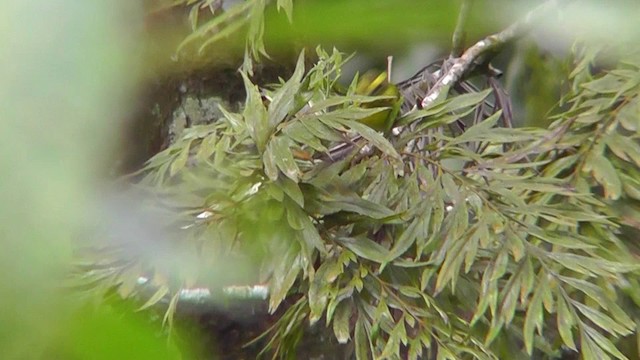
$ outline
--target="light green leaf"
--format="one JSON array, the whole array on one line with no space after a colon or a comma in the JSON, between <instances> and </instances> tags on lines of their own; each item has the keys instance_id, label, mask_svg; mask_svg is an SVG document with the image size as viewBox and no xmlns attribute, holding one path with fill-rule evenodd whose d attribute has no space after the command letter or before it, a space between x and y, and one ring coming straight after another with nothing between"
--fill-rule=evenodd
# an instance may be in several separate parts
<instances>
[{"instance_id":1,"label":"light green leaf","mask_svg":"<svg viewBox=\"0 0 640 360\"><path fill-rule=\"evenodd\" d=\"M620 158L626 161L635 163L635 165L640 167L640 144L635 140L629 137L620 135L616 133L612 133L605 137L606 144L613 153ZM640 117L640 113L638 113L637 117Z\"/></svg>"},{"instance_id":2,"label":"light green leaf","mask_svg":"<svg viewBox=\"0 0 640 360\"><path fill-rule=\"evenodd\" d=\"M624 106L618 111L617 115L617 119L624 128L628 130L633 132L637 132L640 128L640 97L637 96L632 99Z\"/></svg>"},{"instance_id":3,"label":"light green leaf","mask_svg":"<svg viewBox=\"0 0 640 360\"><path fill-rule=\"evenodd\" d=\"M169 293L169 287L165 285L161 285L156 291L138 310L138 311L146 309L158 303L163 297Z\"/></svg>"},{"instance_id":4,"label":"light green leaf","mask_svg":"<svg viewBox=\"0 0 640 360\"><path fill-rule=\"evenodd\" d=\"M571 304L576 308L584 315L592 321L601 328L615 336L620 335L625 336L631 334L632 330L625 327L619 324L614 320L610 317L599 311L572 299Z\"/></svg>"},{"instance_id":5,"label":"light green leaf","mask_svg":"<svg viewBox=\"0 0 640 360\"><path fill-rule=\"evenodd\" d=\"M213 134L209 135L204 138L200 144L196 157L198 160L203 161L207 160L215 151L217 139L217 134L213 133Z\"/></svg>"},{"instance_id":6,"label":"light green leaf","mask_svg":"<svg viewBox=\"0 0 640 360\"><path fill-rule=\"evenodd\" d=\"M528 355L531 355L533 351L533 344L535 328L539 328L542 326L543 318L543 305L542 307L543 288L547 286L545 279L546 279L545 274L541 272L538 278L539 283L528 306L525 318L523 331L525 347Z\"/></svg>"},{"instance_id":7,"label":"light green leaf","mask_svg":"<svg viewBox=\"0 0 640 360\"><path fill-rule=\"evenodd\" d=\"M449 98L442 104L442 108L441 112L445 113L450 112L456 111L470 106L474 106L480 104L492 91L492 89L486 89L479 92L472 92L464 94Z\"/></svg>"},{"instance_id":8,"label":"light green leaf","mask_svg":"<svg viewBox=\"0 0 640 360\"><path fill-rule=\"evenodd\" d=\"M271 134L271 132L268 126L268 115L267 110L263 104L260 92L257 86L253 84L245 73L241 72L245 86L246 98L245 105L243 113L243 117L251 135L260 153L264 152L267 142L267 140Z\"/></svg>"},{"instance_id":9,"label":"light green leaf","mask_svg":"<svg viewBox=\"0 0 640 360\"><path fill-rule=\"evenodd\" d=\"M218 29L223 28L224 30L224 23L229 21L229 19L238 18L240 14L246 11L252 6L252 2L243 2L236 5L225 11L224 16L217 16L201 26L198 30L186 37L179 45L176 52L179 53L188 45L208 35L215 34ZM242 25L246 23L246 19L233 22Z\"/></svg>"},{"instance_id":10,"label":"light green leaf","mask_svg":"<svg viewBox=\"0 0 640 360\"><path fill-rule=\"evenodd\" d=\"M292 22L293 2L293 0L278 0L277 2L277 6L278 10L284 10L288 19L289 22Z\"/></svg>"},{"instance_id":11,"label":"light green leaf","mask_svg":"<svg viewBox=\"0 0 640 360\"><path fill-rule=\"evenodd\" d=\"M617 93L624 84L623 80L617 76L607 74L607 75L587 83L583 84L582 87L599 94L613 94Z\"/></svg>"},{"instance_id":12,"label":"light green leaf","mask_svg":"<svg viewBox=\"0 0 640 360\"><path fill-rule=\"evenodd\" d=\"M612 342L596 330L588 325L584 325L586 332L591 339L593 339L598 346L612 355L618 359L623 360L628 360L628 358L620 352Z\"/></svg>"},{"instance_id":13,"label":"light green leaf","mask_svg":"<svg viewBox=\"0 0 640 360\"><path fill-rule=\"evenodd\" d=\"M189 157L190 148L192 141L188 141L180 151L176 157L171 164L169 172L170 176L174 176L181 170L182 170L185 166Z\"/></svg>"},{"instance_id":14,"label":"light green leaf","mask_svg":"<svg viewBox=\"0 0 640 360\"><path fill-rule=\"evenodd\" d=\"M600 154L591 153L586 159L583 169L584 172L591 173L596 181L604 187L605 193L605 197L612 200L615 200L619 198L622 192L622 184L615 169L612 165L610 161Z\"/></svg>"},{"instance_id":15,"label":"light green leaf","mask_svg":"<svg viewBox=\"0 0 640 360\"><path fill-rule=\"evenodd\" d=\"M565 345L571 349L577 352L577 349L573 338L572 329L575 323L575 319L573 315L570 311L565 300L562 296L558 296L557 313L557 327L561 337Z\"/></svg>"}]
</instances>

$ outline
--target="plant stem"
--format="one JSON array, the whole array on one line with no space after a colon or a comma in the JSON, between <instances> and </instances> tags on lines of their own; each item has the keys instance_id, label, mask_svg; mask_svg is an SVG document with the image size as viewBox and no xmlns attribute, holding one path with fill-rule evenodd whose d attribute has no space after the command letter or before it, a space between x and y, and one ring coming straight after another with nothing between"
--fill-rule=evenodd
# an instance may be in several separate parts
<instances>
[{"instance_id":1,"label":"plant stem","mask_svg":"<svg viewBox=\"0 0 640 360\"><path fill-rule=\"evenodd\" d=\"M443 67L443 71L439 79L423 99L421 103L422 108L428 107L446 92L472 70L482 57L500 48L506 44L526 34L531 27L561 3L568 2L565 0L549 0L531 11L522 19L502 31L487 37L479 41L468 49L458 57L447 60Z\"/></svg>"},{"instance_id":2,"label":"plant stem","mask_svg":"<svg viewBox=\"0 0 640 360\"><path fill-rule=\"evenodd\" d=\"M473 0L463 0L460 11L458 15L456 26L452 38L452 48L450 56L452 58L459 57L463 52L464 44L466 36L465 27L470 11L471 5Z\"/></svg>"}]
</instances>

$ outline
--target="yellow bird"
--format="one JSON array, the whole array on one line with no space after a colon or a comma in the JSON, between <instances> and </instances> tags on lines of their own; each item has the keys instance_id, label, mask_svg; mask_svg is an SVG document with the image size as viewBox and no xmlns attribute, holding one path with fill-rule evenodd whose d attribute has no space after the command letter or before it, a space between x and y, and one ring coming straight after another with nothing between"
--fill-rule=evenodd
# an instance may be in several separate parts
<instances>
[{"instance_id":1,"label":"yellow bird","mask_svg":"<svg viewBox=\"0 0 640 360\"><path fill-rule=\"evenodd\" d=\"M355 88L355 95L380 96L389 96L389 99L383 99L365 103L361 106L364 108L384 108L379 111L359 121L378 131L386 133L390 130L397 116L403 100L396 85L389 83L388 79L388 75L386 71L380 72L370 70L359 78Z\"/></svg>"}]
</instances>

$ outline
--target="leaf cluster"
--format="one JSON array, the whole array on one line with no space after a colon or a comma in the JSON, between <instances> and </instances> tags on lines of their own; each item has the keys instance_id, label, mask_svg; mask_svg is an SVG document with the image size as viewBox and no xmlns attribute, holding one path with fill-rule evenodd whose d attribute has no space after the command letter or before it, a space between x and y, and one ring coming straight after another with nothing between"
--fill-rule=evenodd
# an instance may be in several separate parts
<instances>
[{"instance_id":1,"label":"leaf cluster","mask_svg":"<svg viewBox=\"0 0 640 360\"><path fill-rule=\"evenodd\" d=\"M638 136L640 79L639 62L627 62L602 76L594 76L589 66L594 54L581 54L571 76L575 87L566 100L568 108L549 129L504 127L504 113L495 106L501 97L491 88L438 100L429 107L404 114L394 135L386 137L357 121L385 108L361 107L379 98L335 91L344 56L336 51L330 54L318 49L318 63L306 72L302 53L293 76L270 89L259 88L243 73L247 98L241 114L222 110L224 116L213 124L189 128L177 143L148 161L138 186L154 190L164 203L180 210L176 218L185 240L178 245L198 255L199 263L191 277L197 281L211 264L226 258L249 257L257 263L256 279L269 285L269 310L274 312L289 299L296 299L270 331L266 350L282 357L293 352L306 321L313 325L323 318L341 343L353 342L357 359L384 358L492 359L534 355L557 357L562 349L578 350L585 359L627 358L615 347L615 339L634 333L636 320L623 305L625 298L640 299L630 284L637 284L638 266L627 242L619 237L622 226L634 226L633 216L616 212L614 204L624 199L633 212L640 197ZM190 283L178 272L176 281L156 281L160 289L147 301L147 307ZM116 279L110 283L121 288L130 283Z\"/></svg>"}]
</instances>

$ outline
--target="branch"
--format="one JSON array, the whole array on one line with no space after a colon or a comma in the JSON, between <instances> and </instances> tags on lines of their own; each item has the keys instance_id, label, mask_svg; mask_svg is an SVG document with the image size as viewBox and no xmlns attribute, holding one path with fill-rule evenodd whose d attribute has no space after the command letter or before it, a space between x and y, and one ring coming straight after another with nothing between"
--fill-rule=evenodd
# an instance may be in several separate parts
<instances>
[{"instance_id":1,"label":"branch","mask_svg":"<svg viewBox=\"0 0 640 360\"><path fill-rule=\"evenodd\" d=\"M421 103L422 108L428 107L440 97L447 94L452 85L457 83L467 74L472 70L482 57L500 48L506 44L526 34L531 27L550 12L551 10L556 8L559 2L566 2L566 0L549 0L528 13L523 19L513 24L506 29L498 33L489 36L473 45L468 49L459 57L450 59L445 62L442 75L423 99Z\"/></svg>"},{"instance_id":2,"label":"branch","mask_svg":"<svg viewBox=\"0 0 640 360\"><path fill-rule=\"evenodd\" d=\"M452 58L457 57L461 55L463 51L465 38L466 38L465 27L470 11L472 0L463 0L453 35L452 40L452 50L450 56Z\"/></svg>"}]
</instances>

